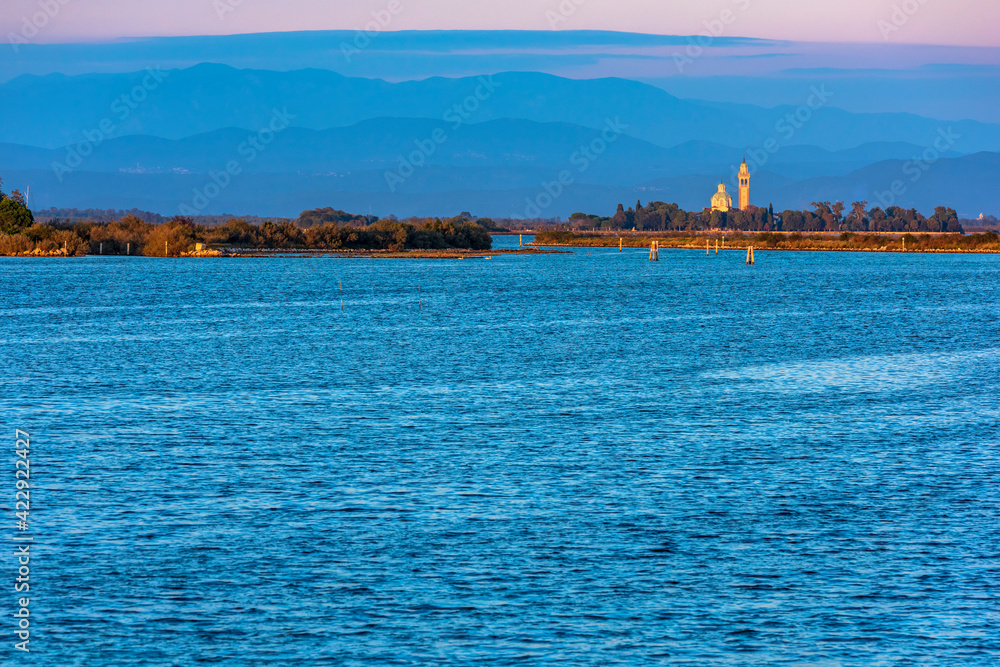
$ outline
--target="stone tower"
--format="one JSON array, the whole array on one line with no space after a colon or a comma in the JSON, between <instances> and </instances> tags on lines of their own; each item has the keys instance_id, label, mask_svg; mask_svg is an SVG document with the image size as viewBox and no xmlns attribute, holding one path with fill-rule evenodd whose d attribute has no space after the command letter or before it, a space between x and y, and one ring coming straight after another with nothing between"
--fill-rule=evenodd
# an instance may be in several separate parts
<instances>
[{"instance_id":1,"label":"stone tower","mask_svg":"<svg viewBox=\"0 0 1000 667\"><path fill-rule=\"evenodd\" d=\"M739 209L743 211L747 211L750 205L750 188L749 183L751 175L744 157L739 173Z\"/></svg>"}]
</instances>

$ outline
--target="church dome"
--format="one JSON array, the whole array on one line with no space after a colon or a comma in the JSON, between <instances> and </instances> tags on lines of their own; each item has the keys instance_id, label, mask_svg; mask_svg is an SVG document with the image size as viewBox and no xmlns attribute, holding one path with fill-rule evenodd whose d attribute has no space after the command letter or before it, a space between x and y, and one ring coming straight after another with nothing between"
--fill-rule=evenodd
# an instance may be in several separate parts
<instances>
[{"instance_id":1,"label":"church dome","mask_svg":"<svg viewBox=\"0 0 1000 667\"><path fill-rule=\"evenodd\" d=\"M720 183L718 191L711 199L712 208L718 210L725 212L732 208L732 198L726 191L724 183Z\"/></svg>"}]
</instances>

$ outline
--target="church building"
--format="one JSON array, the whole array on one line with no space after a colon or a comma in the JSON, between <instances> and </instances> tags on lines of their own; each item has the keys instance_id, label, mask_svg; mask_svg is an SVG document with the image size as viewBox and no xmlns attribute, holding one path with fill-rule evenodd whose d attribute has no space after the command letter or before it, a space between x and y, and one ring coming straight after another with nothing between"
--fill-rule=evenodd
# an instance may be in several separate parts
<instances>
[{"instance_id":1,"label":"church building","mask_svg":"<svg viewBox=\"0 0 1000 667\"><path fill-rule=\"evenodd\" d=\"M742 211L748 211L750 204L749 181L751 175L747 164L744 157L738 176L739 184L739 209ZM725 213L732 209L733 205L732 198L726 191L725 183L720 181L718 192L711 198L711 208Z\"/></svg>"}]
</instances>

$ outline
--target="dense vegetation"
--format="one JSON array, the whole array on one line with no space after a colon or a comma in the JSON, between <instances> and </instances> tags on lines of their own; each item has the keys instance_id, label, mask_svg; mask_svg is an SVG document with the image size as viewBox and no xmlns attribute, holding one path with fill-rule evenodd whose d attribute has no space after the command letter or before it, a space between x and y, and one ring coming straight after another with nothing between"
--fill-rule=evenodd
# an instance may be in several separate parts
<instances>
[{"instance_id":1,"label":"dense vegetation","mask_svg":"<svg viewBox=\"0 0 1000 667\"><path fill-rule=\"evenodd\" d=\"M1000 235L995 231L978 234L907 234L889 236L871 232L843 232L839 234L817 233L801 233L718 231L714 232L679 231L614 234L564 231L546 231L535 234L535 243L541 245L566 245L588 247L614 247L619 246L648 248L652 240L656 240L662 248L695 248L702 251L708 245L711 249L718 243L725 248L744 248L751 245L760 250L797 250L923 252L1000 252Z\"/></svg>"},{"instance_id":2,"label":"dense vegetation","mask_svg":"<svg viewBox=\"0 0 1000 667\"><path fill-rule=\"evenodd\" d=\"M0 234L16 234L29 227L34 223L32 212L26 207L24 195L15 189L9 196L2 191L2 179L0 179Z\"/></svg>"},{"instance_id":3,"label":"dense vegetation","mask_svg":"<svg viewBox=\"0 0 1000 667\"><path fill-rule=\"evenodd\" d=\"M868 209L865 201L855 202L848 211L843 202L814 202L812 210L787 210L777 215L772 207L764 208L751 206L748 211L732 210L726 213L705 209L699 213L686 212L677 205L657 201L644 206L638 201L635 208L624 209L621 204L613 217L605 218L579 213L572 214L571 221L580 230L690 231L711 230L808 232L928 232L961 233L962 228L955 210L939 206L928 219L914 209L895 207Z\"/></svg>"},{"instance_id":4,"label":"dense vegetation","mask_svg":"<svg viewBox=\"0 0 1000 667\"><path fill-rule=\"evenodd\" d=\"M487 227L493 222L484 219L485 226L462 216L444 220L438 218L412 219L405 221L353 215L331 209L304 212L298 221L250 223L242 219L230 219L217 226L198 225L188 218L178 217L157 225L130 214L108 222L84 221L56 221L46 224L35 224L22 202L13 215L0 217L4 232L0 239L0 254L13 255L30 253L80 255L91 254L165 256L178 256L193 249L196 243L225 248L290 250L305 249L332 250L376 250L399 251L410 249L436 250L457 249L489 250L493 243Z\"/></svg>"}]
</instances>

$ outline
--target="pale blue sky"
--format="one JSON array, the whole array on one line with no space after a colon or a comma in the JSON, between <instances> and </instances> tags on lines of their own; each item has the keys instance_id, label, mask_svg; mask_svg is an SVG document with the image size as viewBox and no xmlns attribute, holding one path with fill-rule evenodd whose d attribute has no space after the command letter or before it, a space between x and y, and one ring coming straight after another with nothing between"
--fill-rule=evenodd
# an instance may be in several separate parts
<instances>
[{"instance_id":1,"label":"pale blue sky","mask_svg":"<svg viewBox=\"0 0 1000 667\"><path fill-rule=\"evenodd\" d=\"M372 20L372 15L398 3L398 10L386 27L390 30L471 29L595 29L663 34L701 34L719 26L719 18L727 19L722 35L796 40L1000 46L1000 3L996 0L3 0L4 10L0 16L0 34L9 42L11 35L26 36L33 43L105 40L119 37L224 34L299 30L360 29ZM48 5L51 18L41 12Z\"/></svg>"}]
</instances>

